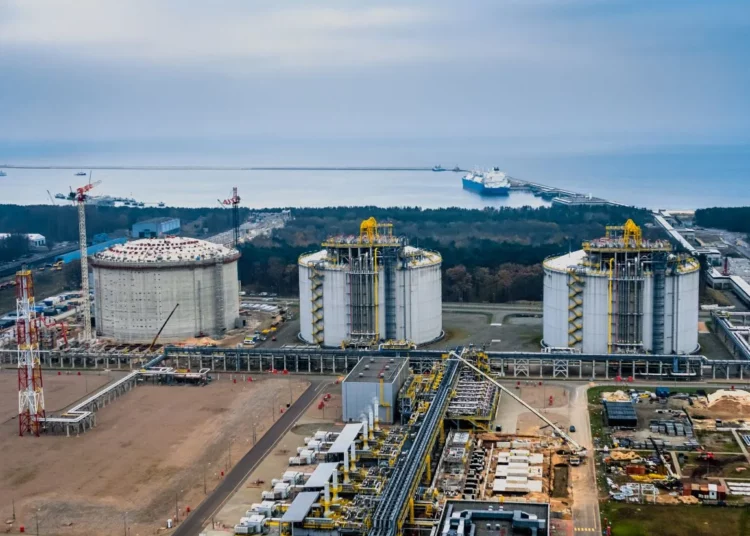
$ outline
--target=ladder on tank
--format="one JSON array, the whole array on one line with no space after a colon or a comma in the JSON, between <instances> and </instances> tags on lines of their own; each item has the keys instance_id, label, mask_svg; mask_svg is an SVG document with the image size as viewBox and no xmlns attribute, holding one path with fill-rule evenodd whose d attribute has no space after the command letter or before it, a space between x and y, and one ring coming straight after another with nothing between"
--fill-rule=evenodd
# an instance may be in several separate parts
<instances>
[{"instance_id":1,"label":"ladder on tank","mask_svg":"<svg viewBox=\"0 0 750 536\"><path fill-rule=\"evenodd\" d=\"M323 274L317 268L316 264L310 264L311 301L312 321L312 336L315 343L323 345L324 340L323 304Z\"/></svg>"},{"instance_id":2,"label":"ladder on tank","mask_svg":"<svg viewBox=\"0 0 750 536\"><path fill-rule=\"evenodd\" d=\"M214 285L215 295L215 318L216 334L213 336L220 337L228 327L225 324L225 311L224 296L223 273L224 264L218 262L215 266L215 281Z\"/></svg>"},{"instance_id":3,"label":"ladder on tank","mask_svg":"<svg viewBox=\"0 0 750 536\"><path fill-rule=\"evenodd\" d=\"M568 274L569 302L568 307L569 312L568 323L568 347L580 349L583 338L583 292L584 282L575 269L569 269Z\"/></svg>"}]
</instances>

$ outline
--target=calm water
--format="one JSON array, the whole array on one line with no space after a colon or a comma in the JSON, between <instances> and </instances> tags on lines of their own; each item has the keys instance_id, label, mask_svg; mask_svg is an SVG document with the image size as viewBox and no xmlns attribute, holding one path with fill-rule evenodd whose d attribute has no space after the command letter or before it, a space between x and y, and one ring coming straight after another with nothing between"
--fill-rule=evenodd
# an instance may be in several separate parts
<instances>
[{"instance_id":1,"label":"calm water","mask_svg":"<svg viewBox=\"0 0 750 536\"><path fill-rule=\"evenodd\" d=\"M439 163L448 168L458 165L463 168L499 166L512 176L593 195L623 203L654 208L693 208L709 206L750 205L750 146L676 147L650 151L545 154L497 148L489 142L452 144L425 142L416 145L315 142L294 142L220 146L201 146L194 150L155 146L80 147L61 144L47 144L34 146L0 145L0 169L3 162L36 165L127 165L316 166L430 166ZM212 206L229 194L232 186L239 186L244 206L261 207L359 205L444 207L449 206L465 207L543 205L542 201L526 193L513 193L507 198L483 198L461 189L461 175L452 172L274 171L152 171L96 170L93 178L104 181L97 189L98 194L133 197L144 202L184 206ZM83 180L70 170L24 170L6 169L7 177L0 177L0 202L26 204L49 203L46 191L63 193Z\"/></svg>"}]
</instances>

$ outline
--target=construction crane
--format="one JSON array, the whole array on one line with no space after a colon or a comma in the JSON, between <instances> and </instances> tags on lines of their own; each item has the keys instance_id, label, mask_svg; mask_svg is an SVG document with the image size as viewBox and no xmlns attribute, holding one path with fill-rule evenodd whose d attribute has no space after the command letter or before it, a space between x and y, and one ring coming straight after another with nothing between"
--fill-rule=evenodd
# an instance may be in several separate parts
<instances>
[{"instance_id":1,"label":"construction crane","mask_svg":"<svg viewBox=\"0 0 750 536\"><path fill-rule=\"evenodd\" d=\"M233 186L232 195L229 199L222 200L218 200L220 204L232 207L232 219L234 234L234 248L238 247L239 243L240 228L239 205L241 199L238 194L238 188Z\"/></svg>"},{"instance_id":2,"label":"construction crane","mask_svg":"<svg viewBox=\"0 0 750 536\"><path fill-rule=\"evenodd\" d=\"M179 306L179 303L177 303L164 322L154 338L151 344L145 353L150 353L154 347L159 337L169 321Z\"/></svg>"},{"instance_id":3,"label":"construction crane","mask_svg":"<svg viewBox=\"0 0 750 536\"><path fill-rule=\"evenodd\" d=\"M563 439L572 449L572 455L584 458L587 454L587 450L566 433L552 421L543 414L527 403L510 390L503 386L489 375L468 361L463 356L463 351L460 356L454 351L450 351L452 358L461 362L476 372L484 377L505 393L518 402L546 423L549 427L553 429L556 435Z\"/></svg>"},{"instance_id":4,"label":"construction crane","mask_svg":"<svg viewBox=\"0 0 750 536\"><path fill-rule=\"evenodd\" d=\"M87 239L85 215L85 204L88 197L88 192L102 182L100 181L95 181L78 188L69 194L69 200L74 201L78 206L79 238L81 269L82 293L83 321L83 327L82 340L85 344L91 340L91 318L88 269L87 250ZM89 178L93 175L90 171Z\"/></svg>"},{"instance_id":5,"label":"construction crane","mask_svg":"<svg viewBox=\"0 0 750 536\"><path fill-rule=\"evenodd\" d=\"M53 205L56 205L54 198L51 193L50 190L47 190L48 196L50 200Z\"/></svg>"}]
</instances>

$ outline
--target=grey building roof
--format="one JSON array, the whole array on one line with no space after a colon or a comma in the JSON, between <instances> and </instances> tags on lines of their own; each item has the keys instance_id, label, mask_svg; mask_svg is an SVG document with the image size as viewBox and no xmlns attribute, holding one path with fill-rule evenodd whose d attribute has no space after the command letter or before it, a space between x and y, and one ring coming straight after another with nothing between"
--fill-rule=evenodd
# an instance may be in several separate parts
<instances>
[{"instance_id":1,"label":"grey building roof","mask_svg":"<svg viewBox=\"0 0 750 536\"><path fill-rule=\"evenodd\" d=\"M336 462L330 462L328 463L322 463L318 465L304 486L305 489L323 488L326 482L330 481L333 473L339 464Z\"/></svg>"},{"instance_id":2,"label":"grey building roof","mask_svg":"<svg viewBox=\"0 0 750 536\"><path fill-rule=\"evenodd\" d=\"M317 500L320 493L316 491L308 492L301 492L297 495L292 503L284 514L281 520L283 522L299 522L303 521Z\"/></svg>"},{"instance_id":3,"label":"grey building roof","mask_svg":"<svg viewBox=\"0 0 750 536\"><path fill-rule=\"evenodd\" d=\"M171 222L179 219L175 217L156 217L153 218L136 222L134 225L145 224L155 224L167 222Z\"/></svg>"},{"instance_id":4,"label":"grey building roof","mask_svg":"<svg viewBox=\"0 0 750 536\"><path fill-rule=\"evenodd\" d=\"M385 357L363 357L357 364L344 381L347 382L363 382L372 383L379 382L382 374L384 382L391 383L396 379L401 368L407 363L408 359L404 357L395 357L391 358Z\"/></svg>"},{"instance_id":5,"label":"grey building roof","mask_svg":"<svg viewBox=\"0 0 750 536\"><path fill-rule=\"evenodd\" d=\"M349 451L351 445L354 441L362 428L364 424L360 423L347 424L332 445L328 452L330 454L343 453Z\"/></svg>"}]
</instances>

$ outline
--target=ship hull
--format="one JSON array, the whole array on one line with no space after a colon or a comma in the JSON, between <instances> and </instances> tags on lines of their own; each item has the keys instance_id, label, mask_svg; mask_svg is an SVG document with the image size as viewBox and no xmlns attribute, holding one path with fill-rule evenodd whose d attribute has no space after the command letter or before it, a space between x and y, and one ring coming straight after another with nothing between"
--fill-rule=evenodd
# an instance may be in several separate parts
<instances>
[{"instance_id":1,"label":"ship hull","mask_svg":"<svg viewBox=\"0 0 750 536\"><path fill-rule=\"evenodd\" d=\"M480 195L493 197L498 196L508 196L510 192L510 187L487 188L484 184L464 178L462 180L463 188L466 190L472 191Z\"/></svg>"}]
</instances>

